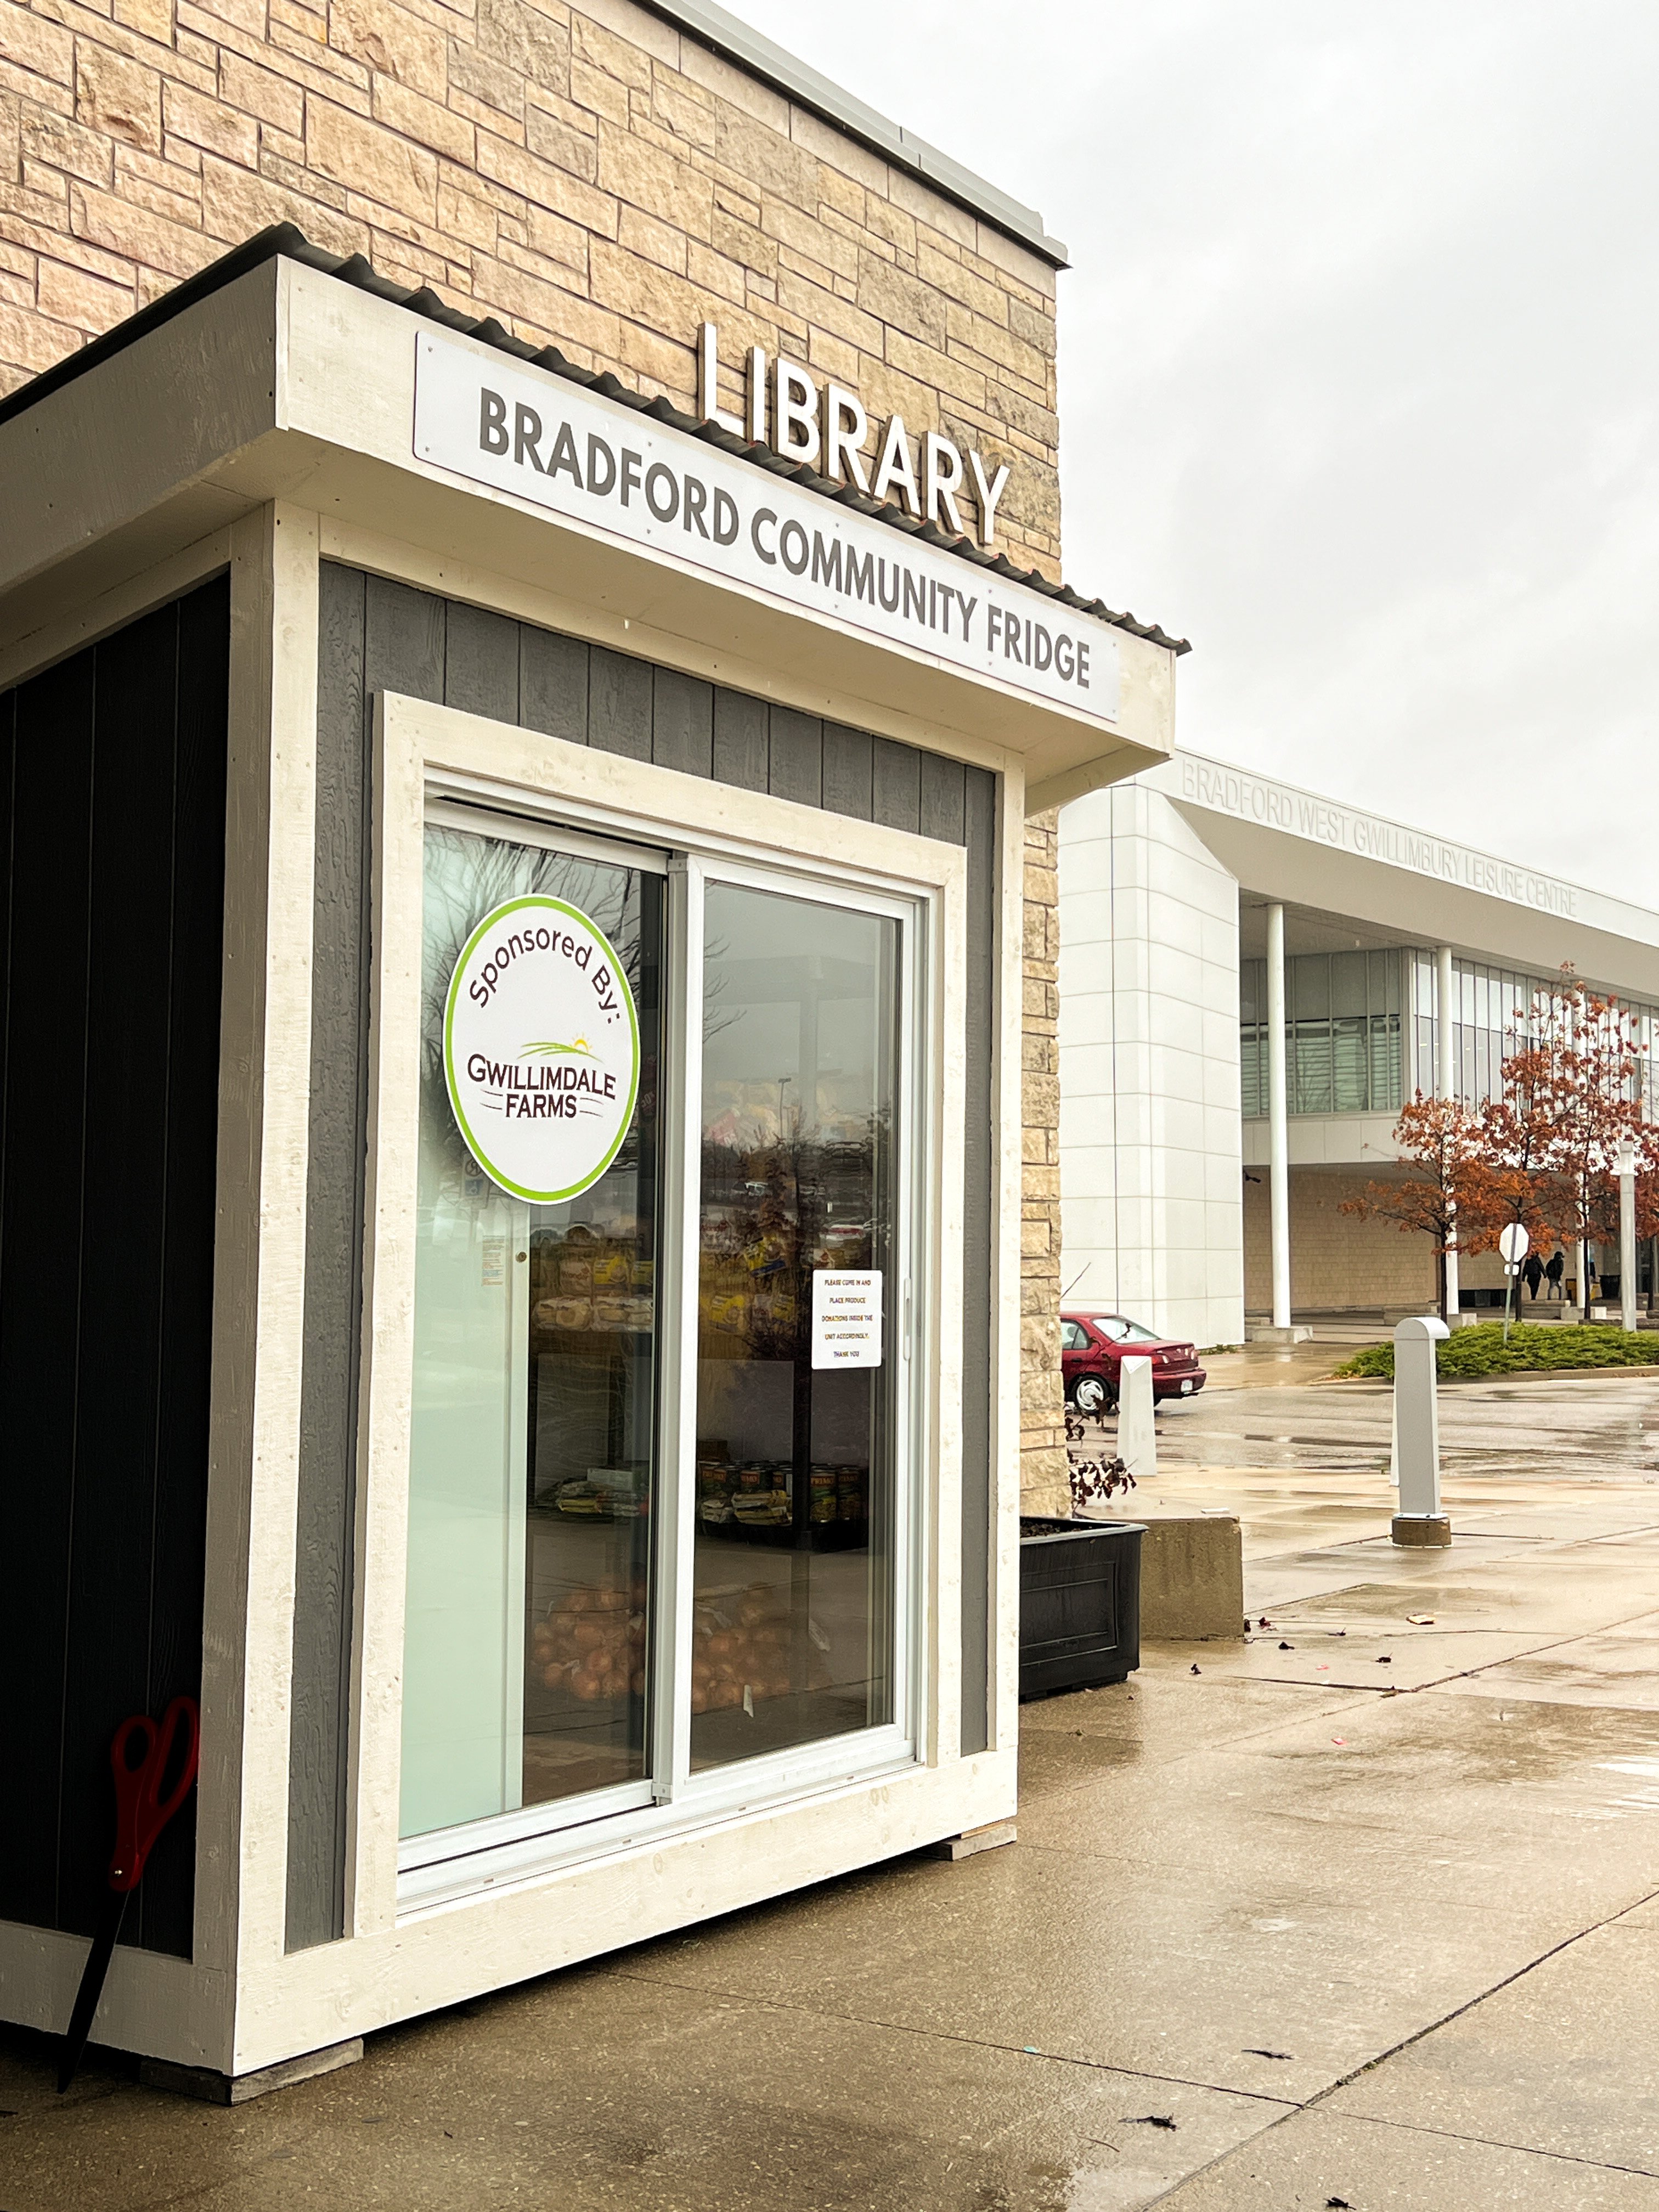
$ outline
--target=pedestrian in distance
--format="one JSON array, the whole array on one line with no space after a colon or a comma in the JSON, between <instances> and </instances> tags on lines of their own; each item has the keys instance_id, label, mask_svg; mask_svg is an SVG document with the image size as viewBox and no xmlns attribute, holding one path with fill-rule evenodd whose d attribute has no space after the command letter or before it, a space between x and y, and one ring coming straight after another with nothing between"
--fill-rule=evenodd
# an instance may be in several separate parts
<instances>
[{"instance_id":1,"label":"pedestrian in distance","mask_svg":"<svg viewBox=\"0 0 1659 2212\"><path fill-rule=\"evenodd\" d=\"M1559 1247L1552 1255L1544 1270L1545 1275L1550 1285L1550 1297L1554 1299L1559 1299L1565 1262L1564 1252Z\"/></svg>"},{"instance_id":2,"label":"pedestrian in distance","mask_svg":"<svg viewBox=\"0 0 1659 2212\"><path fill-rule=\"evenodd\" d=\"M1532 1301L1536 1301L1545 1274L1544 1265L1535 1250L1529 1250L1521 1270Z\"/></svg>"}]
</instances>

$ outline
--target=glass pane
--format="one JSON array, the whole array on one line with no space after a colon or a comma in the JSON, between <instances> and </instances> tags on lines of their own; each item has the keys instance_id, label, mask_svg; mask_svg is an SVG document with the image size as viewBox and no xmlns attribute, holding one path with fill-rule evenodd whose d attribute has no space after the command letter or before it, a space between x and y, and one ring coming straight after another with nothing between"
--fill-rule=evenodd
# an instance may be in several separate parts
<instances>
[{"instance_id":1,"label":"glass pane","mask_svg":"<svg viewBox=\"0 0 1659 2212\"><path fill-rule=\"evenodd\" d=\"M1290 1018L1298 1022L1328 1018L1330 1012L1330 960L1328 955L1297 955L1285 962Z\"/></svg>"},{"instance_id":2,"label":"glass pane","mask_svg":"<svg viewBox=\"0 0 1659 2212\"><path fill-rule=\"evenodd\" d=\"M1334 1110L1338 1113L1364 1112L1369 1103L1368 1024L1363 1017L1345 1017L1332 1020Z\"/></svg>"},{"instance_id":3,"label":"glass pane","mask_svg":"<svg viewBox=\"0 0 1659 2212\"><path fill-rule=\"evenodd\" d=\"M1363 1016L1367 1012L1367 955L1362 951L1334 954L1331 960L1331 1012L1334 1017Z\"/></svg>"},{"instance_id":4,"label":"glass pane","mask_svg":"<svg viewBox=\"0 0 1659 2212\"><path fill-rule=\"evenodd\" d=\"M1332 1110L1332 1042L1328 1021L1298 1023L1289 1037L1289 1113L1295 1115L1327 1114Z\"/></svg>"},{"instance_id":5,"label":"glass pane","mask_svg":"<svg viewBox=\"0 0 1659 2212\"><path fill-rule=\"evenodd\" d=\"M898 927L893 921L763 891L711 884L706 902L695 1585L691 1700L691 1765L702 1769L889 1721L896 1712L893 1653L895 1492L893 1191L898 1007ZM831 1297L880 1301L880 1321L864 1346L814 1323Z\"/></svg>"},{"instance_id":6,"label":"glass pane","mask_svg":"<svg viewBox=\"0 0 1659 2212\"><path fill-rule=\"evenodd\" d=\"M1241 1036L1241 1110L1243 1119L1259 1118L1267 1113L1266 1050L1264 1037L1259 1029L1244 1029Z\"/></svg>"},{"instance_id":7,"label":"glass pane","mask_svg":"<svg viewBox=\"0 0 1659 2212\"><path fill-rule=\"evenodd\" d=\"M1370 1029L1370 1108L1375 1111L1398 1112L1402 1103L1403 1081L1401 1046L1401 1025L1396 1017L1374 1021ZM1432 1070L1433 1061L1429 1041L1425 1037L1419 1045L1424 1055L1422 1066ZM1425 1022L1419 1025L1425 1033L1431 1025Z\"/></svg>"},{"instance_id":8,"label":"glass pane","mask_svg":"<svg viewBox=\"0 0 1659 2212\"><path fill-rule=\"evenodd\" d=\"M400 1831L407 1836L641 1778L646 1772L658 1142L656 1104L663 884L653 874L433 824L426 834L416 1310ZM481 1169L456 1124L443 1070L445 1015L451 976L477 925L503 902L535 895L562 900L607 938L632 990L640 1038L638 1098L619 1149L599 1181L562 1204L531 1204L498 1188ZM514 1075L553 1097L572 1044L538 1033Z\"/></svg>"}]
</instances>

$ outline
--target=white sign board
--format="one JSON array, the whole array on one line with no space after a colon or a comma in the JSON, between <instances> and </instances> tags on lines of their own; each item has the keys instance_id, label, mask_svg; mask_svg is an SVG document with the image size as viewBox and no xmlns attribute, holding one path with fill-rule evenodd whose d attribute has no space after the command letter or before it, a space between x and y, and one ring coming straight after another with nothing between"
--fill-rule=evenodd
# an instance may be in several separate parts
<instances>
[{"instance_id":1,"label":"white sign board","mask_svg":"<svg viewBox=\"0 0 1659 2212\"><path fill-rule=\"evenodd\" d=\"M882 1364L882 1273L815 1270L812 1276L811 1366L816 1369L878 1368Z\"/></svg>"},{"instance_id":2,"label":"white sign board","mask_svg":"<svg viewBox=\"0 0 1659 2212\"><path fill-rule=\"evenodd\" d=\"M452 1109L474 1159L502 1190L534 1204L551 1204L575 1196L598 1181L617 1153L631 1119L638 1086L640 1053L635 1008L622 963L602 932L574 906L538 894L511 900L490 912L472 931L453 972L445 1012L444 1065Z\"/></svg>"},{"instance_id":3,"label":"white sign board","mask_svg":"<svg viewBox=\"0 0 1659 2212\"><path fill-rule=\"evenodd\" d=\"M1511 1264L1517 1263L1524 1258L1529 1248L1529 1233L1520 1223L1510 1223L1500 1233L1498 1243L1504 1261Z\"/></svg>"},{"instance_id":4,"label":"white sign board","mask_svg":"<svg viewBox=\"0 0 1659 2212\"><path fill-rule=\"evenodd\" d=\"M794 608L824 616L1077 712L1112 722L1119 712L1118 636L1109 625L781 478L558 376L458 337L424 331L416 335L414 453L419 459L757 591Z\"/></svg>"}]
</instances>

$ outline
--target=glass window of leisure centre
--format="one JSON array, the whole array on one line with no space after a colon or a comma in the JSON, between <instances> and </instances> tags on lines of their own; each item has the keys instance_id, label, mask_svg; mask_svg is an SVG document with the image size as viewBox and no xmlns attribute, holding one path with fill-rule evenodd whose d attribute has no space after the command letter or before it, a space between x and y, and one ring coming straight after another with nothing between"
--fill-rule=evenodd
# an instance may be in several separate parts
<instances>
[{"instance_id":1,"label":"glass window of leisure centre","mask_svg":"<svg viewBox=\"0 0 1659 2212\"><path fill-rule=\"evenodd\" d=\"M0 1851L0 2010L57 2031L100 1897L110 1735L125 1714L199 1703L200 1784L155 1848L94 2028L175 2085L239 2096L355 2056L369 2030L1008 1818L1015 1808L1018 1510L1063 1493L1052 1291L1036 1250L1053 1123L1041 1125L1053 900L1024 867L1030 817L1170 757L1176 641L1059 582L1054 245L1036 217L702 5L574 7L585 69L676 86L716 120L666 203L661 131L617 125L598 185L494 141L459 61L454 97L502 235L545 240L550 205L580 207L585 256L524 279L459 237L428 289L397 229L353 231L332 188L295 201L326 246L285 225L221 252L198 236L140 286L143 310L71 352L42 324L0 410L0 708L6 883L0 1111L0 1378L30 1479L0 1500L19 1595L2 1625L27 1786ZM714 169L731 204L701 285L634 254L635 200L695 218ZM847 268L796 313L770 232L742 216L745 179L781 228ZM120 1311L88 1297L123 1223ZM385 145L362 121L364 191ZM717 289L748 254L744 306Z\"/></svg>"}]
</instances>

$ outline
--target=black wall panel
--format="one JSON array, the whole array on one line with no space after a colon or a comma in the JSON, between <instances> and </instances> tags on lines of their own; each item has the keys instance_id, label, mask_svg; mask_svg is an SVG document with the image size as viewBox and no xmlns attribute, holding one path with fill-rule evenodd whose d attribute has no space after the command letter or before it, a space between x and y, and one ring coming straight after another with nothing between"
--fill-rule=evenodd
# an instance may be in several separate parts
<instances>
[{"instance_id":1,"label":"black wall panel","mask_svg":"<svg viewBox=\"0 0 1659 2212\"><path fill-rule=\"evenodd\" d=\"M0 1917L86 1934L95 1920L113 1834L107 1746L121 1719L200 1688L208 1449L224 847L229 591L221 577L0 698L0 1407L4 1407L7 1480L0 1487L0 1553L11 1567L9 1602L0 1613L0 1669L7 1686L14 1789L0 1823ZM188 1956L193 1911L194 1799L158 1844L122 1933L126 1942Z\"/></svg>"},{"instance_id":2,"label":"black wall panel","mask_svg":"<svg viewBox=\"0 0 1659 2212\"><path fill-rule=\"evenodd\" d=\"M343 1931L349 1599L356 1507L356 1413L371 947L366 901L372 699L377 689L439 701L611 752L965 845L969 857L969 977L964 1364L963 1657L969 1684L984 1682L988 1623L969 1593L989 1590L991 1311L970 1288L991 1280L994 1150L990 1093L994 1021L995 777L902 744L814 718L538 629L325 562L322 571L319 685L319 781L309 1206L316 1249L309 1253L296 1600L288 1942L292 1948L337 1938ZM988 1741L982 1690L964 1701L963 1750ZM323 981L323 942L349 973Z\"/></svg>"}]
</instances>

